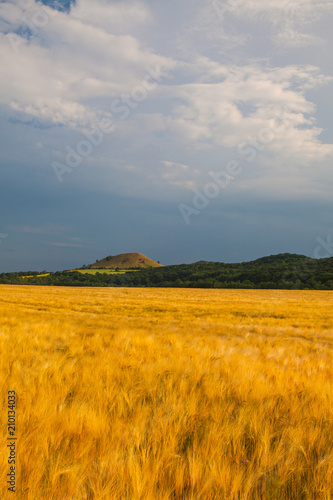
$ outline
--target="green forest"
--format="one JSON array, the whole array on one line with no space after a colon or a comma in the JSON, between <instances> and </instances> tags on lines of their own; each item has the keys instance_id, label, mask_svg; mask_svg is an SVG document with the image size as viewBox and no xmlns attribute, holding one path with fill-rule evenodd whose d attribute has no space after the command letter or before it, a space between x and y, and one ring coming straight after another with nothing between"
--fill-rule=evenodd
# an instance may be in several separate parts
<instances>
[{"instance_id":1,"label":"green forest","mask_svg":"<svg viewBox=\"0 0 333 500\"><path fill-rule=\"evenodd\" d=\"M150 268L130 270L122 274L106 274L102 272L94 274L83 274L78 270L57 272L51 273L47 276L38 277L39 272L21 272L0 274L0 284L63 286L121 287L175 287L198 288L230 288L253 289L292 289L333 290L333 257L322 259L314 259L301 255L287 253L262 258L249 262L230 264L226 263L201 261L193 264L174 265L156 268Z\"/></svg>"}]
</instances>

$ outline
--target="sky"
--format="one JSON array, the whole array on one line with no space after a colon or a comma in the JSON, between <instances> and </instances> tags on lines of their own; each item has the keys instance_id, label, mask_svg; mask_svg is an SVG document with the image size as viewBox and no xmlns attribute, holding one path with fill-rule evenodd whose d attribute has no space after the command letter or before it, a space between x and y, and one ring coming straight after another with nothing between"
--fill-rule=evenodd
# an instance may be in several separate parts
<instances>
[{"instance_id":1,"label":"sky","mask_svg":"<svg viewBox=\"0 0 333 500\"><path fill-rule=\"evenodd\" d=\"M324 257L333 255L332 235L333 85L333 0L126 0L89 0L65 1L1 0L0 5L0 133L1 157L0 188L0 272L73 269L106 256L138 251L166 265L201 261L240 262L285 252Z\"/></svg>"}]
</instances>

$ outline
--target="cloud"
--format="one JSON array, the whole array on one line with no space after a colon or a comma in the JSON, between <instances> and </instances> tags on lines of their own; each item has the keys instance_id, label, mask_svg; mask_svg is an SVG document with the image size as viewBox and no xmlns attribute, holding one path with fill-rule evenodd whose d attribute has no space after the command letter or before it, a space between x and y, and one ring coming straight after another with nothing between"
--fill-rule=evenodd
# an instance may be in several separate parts
<instances>
[{"instance_id":1,"label":"cloud","mask_svg":"<svg viewBox=\"0 0 333 500\"><path fill-rule=\"evenodd\" d=\"M129 120L119 128L127 135L135 133L141 121L149 135L157 131L170 131L186 140L195 142L197 147L213 145L234 148L264 128L274 126L274 109L278 107L285 110L289 124L269 149L288 151L309 158L331 154L331 146L320 143L321 129L314 124L315 106L304 96L304 90L317 88L330 80L315 67L291 65L284 67L270 68L258 63L243 65L221 64L212 58L201 56L185 64L155 53L132 35L135 29L152 23L152 15L144 3L136 0L119 3L112 3L102 0L93 3L87 0L78 0L69 12L59 12L30 0L1 2L4 27L0 39L0 56L6 69L0 78L1 101L18 120L28 124L26 116L45 124L65 126L74 129L96 129L103 118L112 118L112 101L119 96L123 96L142 83L147 66L158 67L161 72L173 72L175 76L186 75L190 83L165 83L153 94L169 101L169 109L159 113L150 113ZM295 1L269 1L265 3L253 0L249 2L237 1L230 3L234 15L265 16L272 24L296 9ZM42 11L46 15L45 25L36 27L37 33L24 34L23 27L37 19ZM309 0L302 0L302 17L313 11L314 3ZM16 33L22 42L14 53L10 45L10 36ZM319 3L318 12L328 9L330 4L325 1ZM253 108L251 113L243 113L246 106ZM301 43L302 37L295 37L295 43Z\"/></svg>"},{"instance_id":2,"label":"cloud","mask_svg":"<svg viewBox=\"0 0 333 500\"><path fill-rule=\"evenodd\" d=\"M318 18L326 12L333 12L333 6L331 0L267 0L263 2L260 0L234 0L229 2L230 8L228 10L236 15L243 16L261 17L273 24L277 24L282 20L294 18L299 23L306 23L313 20L314 16ZM218 1L216 5L220 5Z\"/></svg>"},{"instance_id":3,"label":"cloud","mask_svg":"<svg viewBox=\"0 0 333 500\"><path fill-rule=\"evenodd\" d=\"M159 161L165 167L162 172L160 172L161 179L162 179L172 186L181 187L185 189L190 190L196 187L197 183L197 178L200 173L199 169L194 169L187 165L175 162L167 161Z\"/></svg>"},{"instance_id":4,"label":"cloud","mask_svg":"<svg viewBox=\"0 0 333 500\"><path fill-rule=\"evenodd\" d=\"M61 234L65 231L69 231L69 228L65 226L52 225L44 226L35 226L27 225L21 226L17 225L19 226L9 226L9 230L13 232L23 233L28 234L40 234L44 235Z\"/></svg>"},{"instance_id":5,"label":"cloud","mask_svg":"<svg viewBox=\"0 0 333 500\"><path fill-rule=\"evenodd\" d=\"M0 2L1 16L0 53L6 70L0 77L1 102L12 124L24 128L40 126L44 136L34 136L34 144L42 145L43 161L49 156L50 171L53 160L65 162L68 146L75 150L80 141L75 132L96 128L104 117L119 119L115 131L98 146L66 180L70 183L81 183L83 188L112 191L126 196L157 197L172 197L174 192L192 189L200 183L199 175L225 161L229 154L239 156L253 146L253 140L265 147L256 151L267 160L274 155L275 162L267 162L272 170L280 170L284 163L317 166L333 156L333 146L321 140L322 129L316 121L316 107L306 92L313 93L331 80L317 66L286 63L270 64L268 59L256 59L253 54L243 62L235 57L240 20L269 24L269 34L280 39L279 44L291 45L290 38L294 36L294 46L320 42L313 34L295 32L296 2L229 1L228 17L238 20L234 27L220 22L210 1L210 15L219 22L224 36L218 40L226 44L231 31L234 38L228 47L229 58L221 57L221 52L204 50L198 41L184 62L180 51L177 59L169 57L169 45L152 49L145 39L144 32L152 27L155 40L158 27L146 3L134 0L121 2L78 0L69 12L59 12L30 0ZM114 99L124 98L143 82L148 66L167 76L142 102L136 102L124 120L113 110ZM313 2L302 0L303 9L299 26L305 26L314 6ZM47 24L36 27L32 24L41 11L47 15ZM330 11L328 2L321 2L316 14ZM272 131L274 138L263 145L260 136L267 136L267 131ZM254 176L260 175L255 162L250 166ZM249 40L250 33L242 31L242 43ZM248 154L240 157L246 163Z\"/></svg>"},{"instance_id":6,"label":"cloud","mask_svg":"<svg viewBox=\"0 0 333 500\"><path fill-rule=\"evenodd\" d=\"M47 245L55 247L73 248L89 248L89 247L79 244L70 243L62 242L49 242L51 243L47 243Z\"/></svg>"},{"instance_id":7,"label":"cloud","mask_svg":"<svg viewBox=\"0 0 333 500\"><path fill-rule=\"evenodd\" d=\"M169 169L174 167L181 170L189 170L190 167L187 165L182 164L174 162L166 161L161 161L162 164Z\"/></svg>"},{"instance_id":8,"label":"cloud","mask_svg":"<svg viewBox=\"0 0 333 500\"><path fill-rule=\"evenodd\" d=\"M316 124L314 116L316 109L314 104L306 99L305 90L314 89L329 82L330 78L321 74L318 68L311 66L304 67L294 66L287 66L283 68L265 68L257 64L242 66L211 65L211 75L209 75L209 66L207 61L202 61L206 68L208 83L195 83L185 84L168 90L182 99L182 103L174 108L168 123L169 128L175 135L180 136L199 147L203 144L235 148L257 136L264 130L271 130L275 137L265 149L285 155L291 155L301 160L311 160L324 158L333 153L333 146L329 144L322 144L319 137L322 131ZM212 76L215 80L214 84L210 81Z\"/></svg>"},{"instance_id":9,"label":"cloud","mask_svg":"<svg viewBox=\"0 0 333 500\"><path fill-rule=\"evenodd\" d=\"M280 31L272 37L274 44L283 47L303 48L307 46L324 45L324 40L319 37L312 34L301 33L297 31L287 22L283 30Z\"/></svg>"},{"instance_id":10,"label":"cloud","mask_svg":"<svg viewBox=\"0 0 333 500\"><path fill-rule=\"evenodd\" d=\"M224 24L224 30L229 30L228 22L233 19L262 26L263 30L267 30L268 24L270 27L269 33L272 40L276 45L281 45L286 47L297 48L315 44L322 43L321 38L312 34L304 33L308 26L319 20L322 16L333 13L333 5L331 0L268 0L264 1L260 0L208 0L208 4L215 10L215 13L220 22Z\"/></svg>"},{"instance_id":11,"label":"cloud","mask_svg":"<svg viewBox=\"0 0 333 500\"><path fill-rule=\"evenodd\" d=\"M123 1L120 3L110 3L110 1L102 0L91 2L91 0L80 0L72 7L71 14L75 19L81 20L84 24L88 22L93 26L101 28L108 32L127 33L137 26L150 24L153 20L152 16L146 4L141 1Z\"/></svg>"},{"instance_id":12,"label":"cloud","mask_svg":"<svg viewBox=\"0 0 333 500\"><path fill-rule=\"evenodd\" d=\"M1 11L0 57L6 70L0 78L1 104L10 108L19 119L26 115L47 123L75 128L96 128L102 118L111 118L111 111L98 102L101 97L111 99L128 92L141 82L147 72L146 67L158 68L161 72L174 66L172 60L156 54L150 49L144 46L132 35L128 35L136 25L150 22L151 18L148 9L139 1L112 4L99 0L93 3L83 0L79 0L70 12L57 12L50 8L29 0L19 0L14 3L10 1L0 3ZM38 13L43 13L45 19L36 24Z\"/></svg>"}]
</instances>

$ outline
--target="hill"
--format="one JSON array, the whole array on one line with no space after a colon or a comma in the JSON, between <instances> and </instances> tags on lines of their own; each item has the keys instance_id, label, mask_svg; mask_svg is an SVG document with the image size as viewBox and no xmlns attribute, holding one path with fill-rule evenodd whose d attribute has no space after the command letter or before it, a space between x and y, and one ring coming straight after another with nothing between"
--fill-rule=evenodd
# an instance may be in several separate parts
<instances>
[{"instance_id":1,"label":"hill","mask_svg":"<svg viewBox=\"0 0 333 500\"><path fill-rule=\"evenodd\" d=\"M108 269L114 269L118 268L121 269L142 268L159 267L163 267L161 264L154 261L143 255L144 254L133 252L135 253L125 253L114 256L109 256L96 262L87 268L93 269L97 269L101 268Z\"/></svg>"}]
</instances>

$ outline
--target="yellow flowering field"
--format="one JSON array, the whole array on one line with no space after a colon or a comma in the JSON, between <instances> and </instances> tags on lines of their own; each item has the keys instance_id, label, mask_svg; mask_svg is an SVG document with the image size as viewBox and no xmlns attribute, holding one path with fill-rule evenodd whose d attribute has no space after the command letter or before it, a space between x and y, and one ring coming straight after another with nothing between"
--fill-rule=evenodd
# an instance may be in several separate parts
<instances>
[{"instance_id":1,"label":"yellow flowering field","mask_svg":"<svg viewBox=\"0 0 333 500\"><path fill-rule=\"evenodd\" d=\"M332 499L333 492L333 291L306 291L126 288L77 288L10 286L2 285L0 289L0 323L1 443L0 499L39 500L78 499L161 500L176 499L191 500ZM15 492L10 491L10 445L8 411L15 412ZM15 394L15 409L8 410L8 394Z\"/></svg>"}]
</instances>

